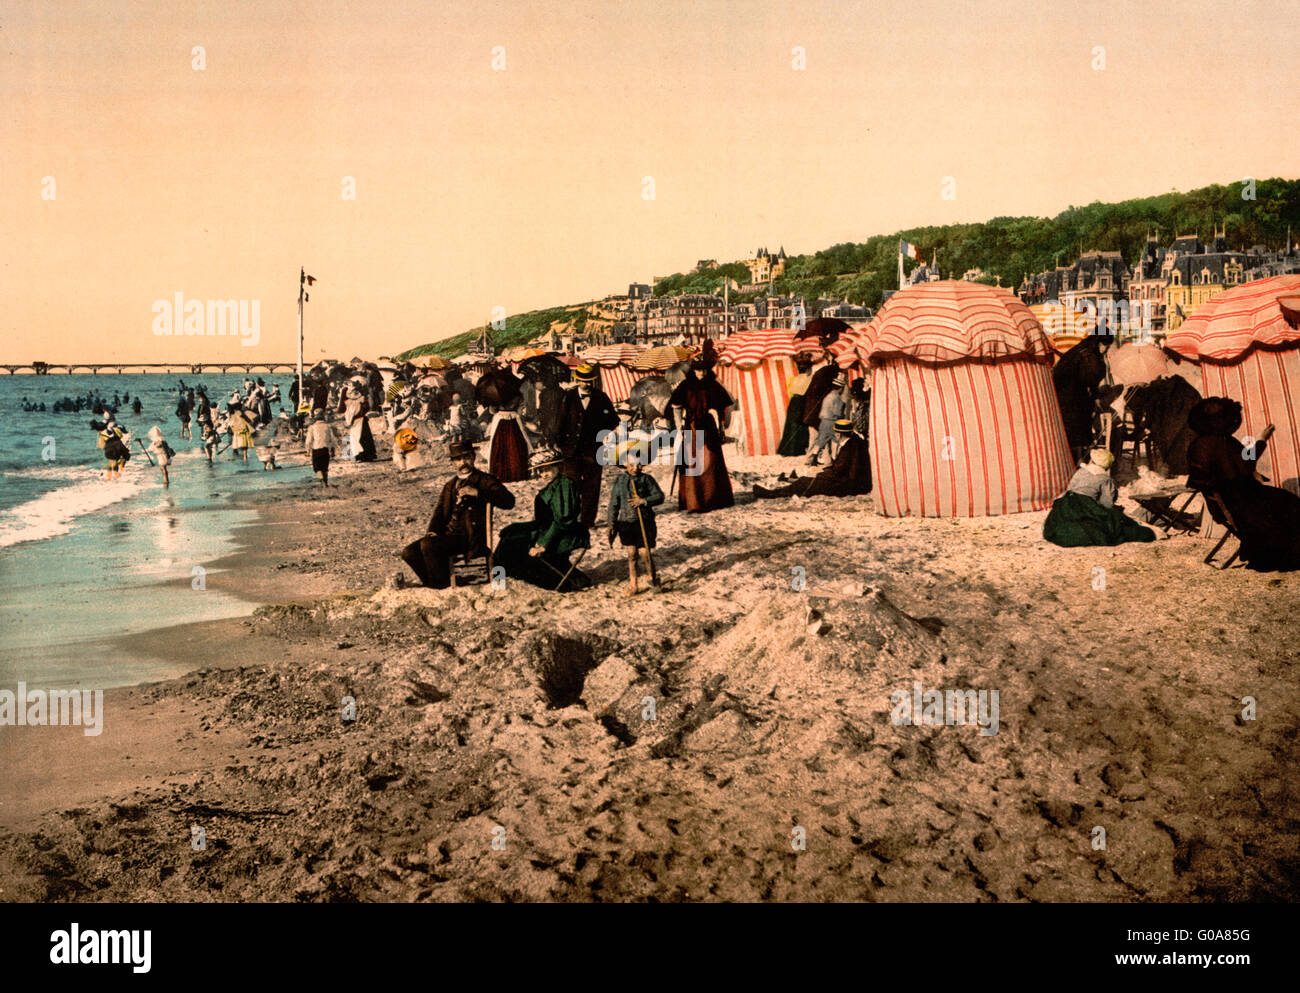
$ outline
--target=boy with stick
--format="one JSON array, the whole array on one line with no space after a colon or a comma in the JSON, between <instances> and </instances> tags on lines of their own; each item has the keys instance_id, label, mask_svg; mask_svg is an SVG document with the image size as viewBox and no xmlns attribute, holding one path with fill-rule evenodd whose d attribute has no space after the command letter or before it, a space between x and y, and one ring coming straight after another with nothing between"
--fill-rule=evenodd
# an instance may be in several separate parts
<instances>
[{"instance_id":1,"label":"boy with stick","mask_svg":"<svg viewBox=\"0 0 1300 993\"><path fill-rule=\"evenodd\" d=\"M637 550L644 549L648 573L652 587L659 587L659 582L651 554L656 542L655 514L652 508L665 500L663 491L653 477L641 471L645 453L638 445L628 449L625 461L625 472L617 477L613 483L608 509L609 530L608 537L612 549L616 533L628 552L629 584L628 597L638 593L638 579Z\"/></svg>"}]
</instances>

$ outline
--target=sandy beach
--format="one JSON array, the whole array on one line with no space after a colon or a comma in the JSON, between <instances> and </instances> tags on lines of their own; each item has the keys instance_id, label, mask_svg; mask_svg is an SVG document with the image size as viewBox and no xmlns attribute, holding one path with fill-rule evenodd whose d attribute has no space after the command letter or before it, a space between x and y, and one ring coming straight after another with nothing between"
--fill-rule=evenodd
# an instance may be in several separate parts
<instances>
[{"instance_id":1,"label":"sandy beach","mask_svg":"<svg viewBox=\"0 0 1300 993\"><path fill-rule=\"evenodd\" d=\"M672 501L659 517L661 590L627 599L624 552L597 543L583 564L597 585L563 596L515 582L442 591L394 588L398 548L421 533L449 467L445 461L400 475L389 462L338 467L335 487L259 493L243 498L261 514L209 584L261 604L250 617L183 625L128 639L114 649L193 663L187 677L107 692L103 735L85 738L79 728L0 728L0 897L6 900L319 901L600 900L1109 901L1294 900L1300 892L1296 655L1300 576L1203 566L1207 545L1192 538L1112 548L1060 549L1041 540L1044 512L973 520L881 518L865 498L749 502L754 479L796 466L796 460L732 458L738 506L704 515L678 514ZM998 729L893 724L891 693L911 694L917 681L926 689L998 690ZM528 518L538 483L511 484L519 502L496 526ZM1256 701L1255 720L1242 719L1244 696ZM342 720L345 697L355 699L355 721Z\"/></svg>"}]
</instances>

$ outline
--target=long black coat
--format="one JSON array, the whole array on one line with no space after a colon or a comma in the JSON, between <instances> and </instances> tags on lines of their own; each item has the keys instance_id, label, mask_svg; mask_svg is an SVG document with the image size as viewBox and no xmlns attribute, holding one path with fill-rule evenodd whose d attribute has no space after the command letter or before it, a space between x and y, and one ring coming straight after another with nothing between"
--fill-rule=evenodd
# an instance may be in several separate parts
<instances>
[{"instance_id":1,"label":"long black coat","mask_svg":"<svg viewBox=\"0 0 1300 993\"><path fill-rule=\"evenodd\" d=\"M1053 382L1069 445L1074 449L1091 447L1093 440L1093 418L1101 385L1105 378L1106 367L1097 336L1089 335L1067 352L1052 370Z\"/></svg>"},{"instance_id":2,"label":"long black coat","mask_svg":"<svg viewBox=\"0 0 1300 993\"><path fill-rule=\"evenodd\" d=\"M618 427L620 420L608 396L600 389L593 389L587 407L583 409L582 400L576 390L565 390L560 410L558 440L561 453L567 458L581 458L595 460L596 454L601 447L599 436L602 431L612 431Z\"/></svg>"}]
</instances>

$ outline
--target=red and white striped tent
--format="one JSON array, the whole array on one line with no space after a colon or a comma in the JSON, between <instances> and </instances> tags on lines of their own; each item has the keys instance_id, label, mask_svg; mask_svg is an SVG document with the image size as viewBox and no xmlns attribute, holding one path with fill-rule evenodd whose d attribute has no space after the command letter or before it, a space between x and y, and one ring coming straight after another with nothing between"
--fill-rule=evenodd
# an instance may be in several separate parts
<instances>
[{"instance_id":1,"label":"red and white striped tent","mask_svg":"<svg viewBox=\"0 0 1300 993\"><path fill-rule=\"evenodd\" d=\"M821 351L816 342L796 341L792 329L765 329L737 332L718 343L718 379L735 400L741 423L744 453L748 455L771 455L776 453L783 432L787 401L787 382L795 373L793 358L801 353Z\"/></svg>"},{"instance_id":2,"label":"red and white striped tent","mask_svg":"<svg viewBox=\"0 0 1300 993\"><path fill-rule=\"evenodd\" d=\"M599 368L601 388L615 404L626 400L633 384L649 372L630 368L645 350L640 347L625 343L588 348L582 355L582 360Z\"/></svg>"},{"instance_id":3,"label":"red and white striped tent","mask_svg":"<svg viewBox=\"0 0 1300 993\"><path fill-rule=\"evenodd\" d=\"M917 284L894 293L867 327L849 335L849 343L835 351L836 363L847 368L850 354L872 371L869 446L877 508L886 516L985 516L1045 509L1064 490L1074 468L1051 378L1053 347L1029 309L1008 290L960 280Z\"/></svg>"},{"instance_id":4,"label":"red and white striped tent","mask_svg":"<svg viewBox=\"0 0 1300 993\"><path fill-rule=\"evenodd\" d=\"M1243 437L1257 437L1269 423L1275 427L1257 467L1273 484L1295 490L1300 479L1300 275L1285 275L1260 280L1226 291L1203 304L1166 338L1165 346L1201 364L1202 395L1230 397L1243 406Z\"/></svg>"}]
</instances>

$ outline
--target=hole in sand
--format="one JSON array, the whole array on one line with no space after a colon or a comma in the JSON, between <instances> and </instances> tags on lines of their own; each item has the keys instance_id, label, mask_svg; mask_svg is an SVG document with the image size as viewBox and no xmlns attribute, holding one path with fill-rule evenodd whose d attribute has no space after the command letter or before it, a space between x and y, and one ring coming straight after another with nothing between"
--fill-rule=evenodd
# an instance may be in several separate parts
<instances>
[{"instance_id":1,"label":"hole in sand","mask_svg":"<svg viewBox=\"0 0 1300 993\"><path fill-rule=\"evenodd\" d=\"M590 641L549 634L539 639L535 649L535 665L540 687L553 710L578 704L583 691L586 676L611 649L603 644L597 648Z\"/></svg>"}]
</instances>

